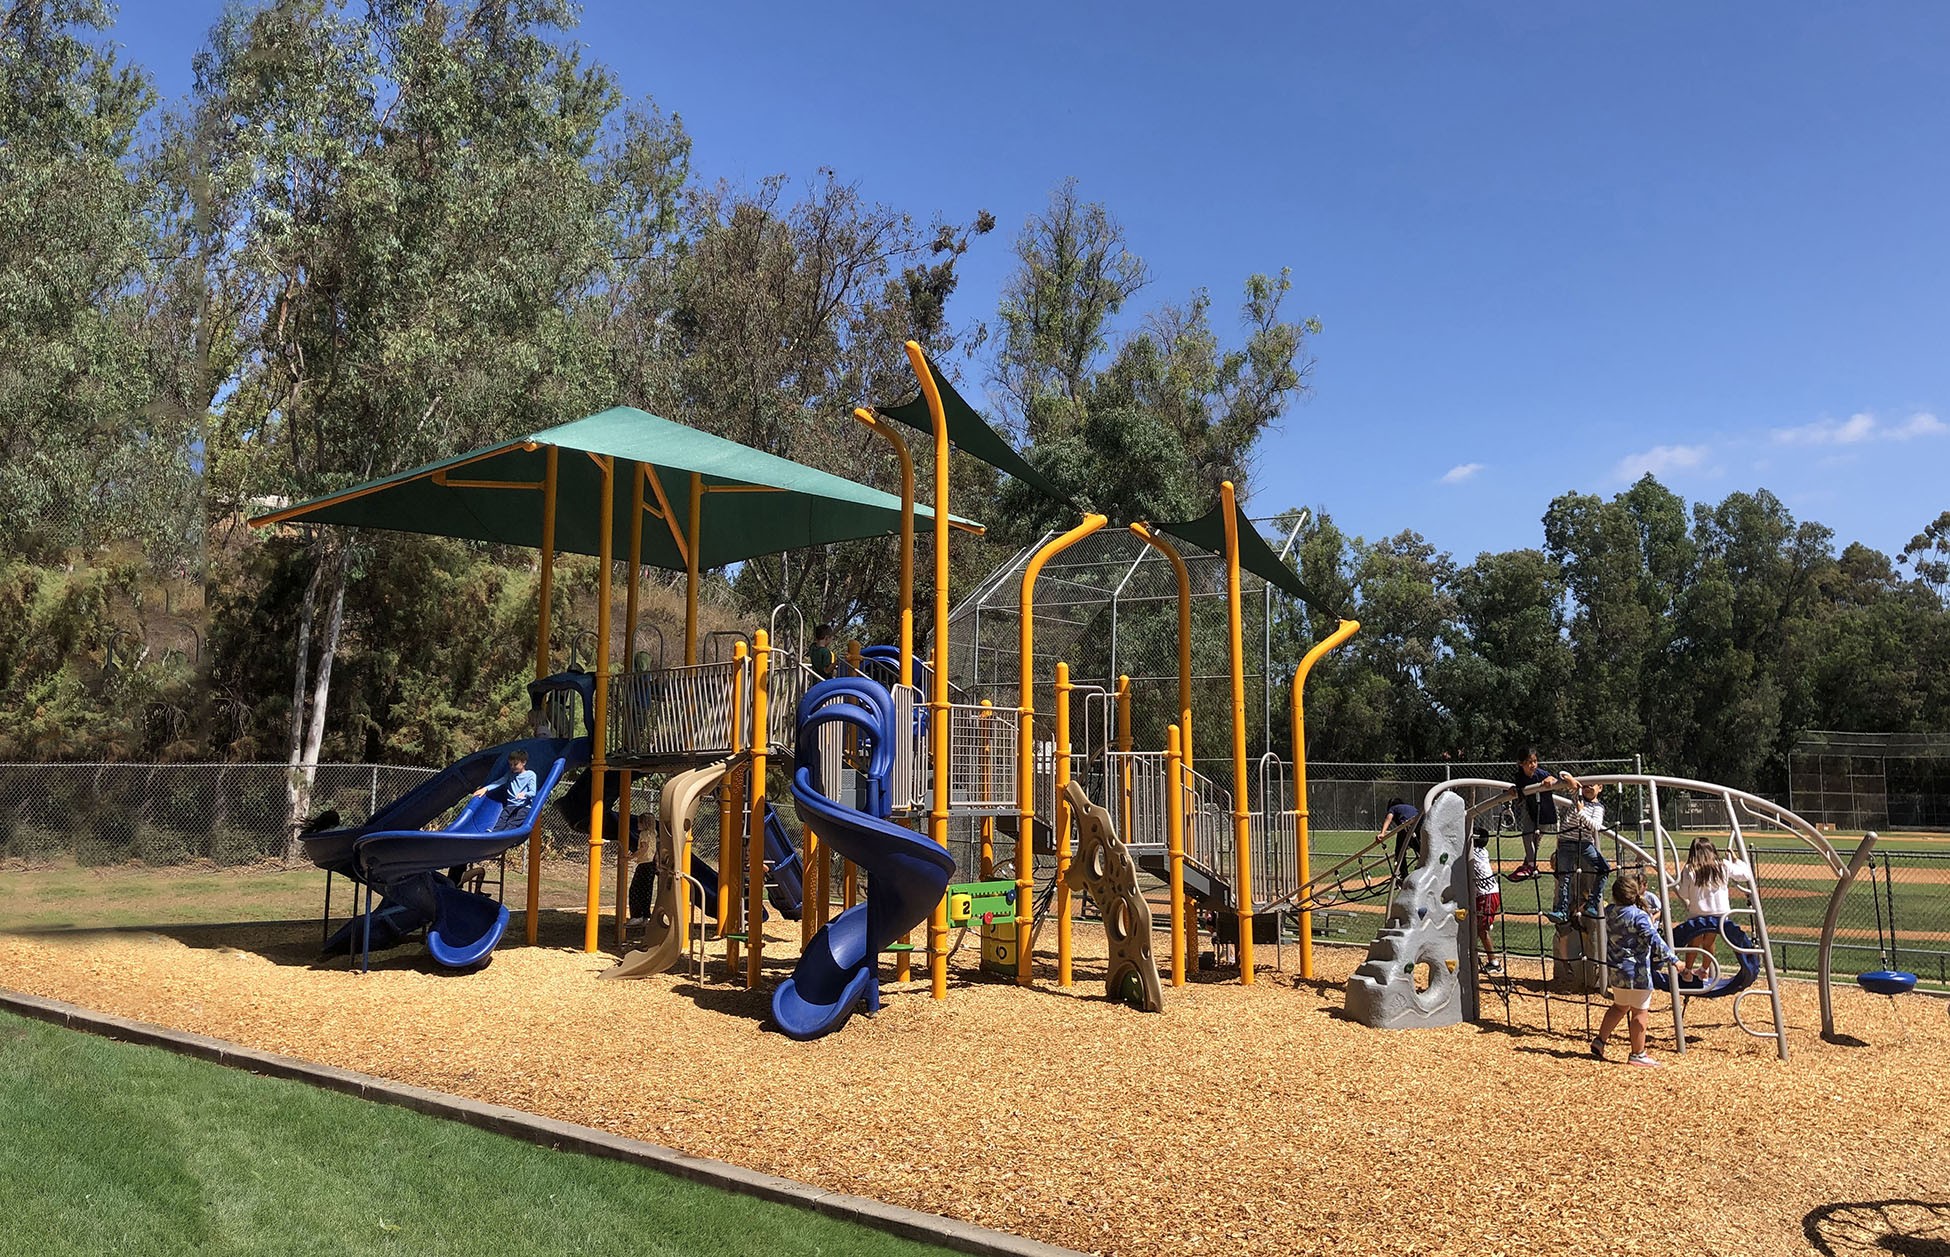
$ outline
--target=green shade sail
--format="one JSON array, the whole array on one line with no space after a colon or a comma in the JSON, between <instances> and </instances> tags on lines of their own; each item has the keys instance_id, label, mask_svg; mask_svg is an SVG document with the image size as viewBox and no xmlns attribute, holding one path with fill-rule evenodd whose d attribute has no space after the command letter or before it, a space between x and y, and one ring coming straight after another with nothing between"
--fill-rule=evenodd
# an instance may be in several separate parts
<instances>
[{"instance_id":1,"label":"green shade sail","mask_svg":"<svg viewBox=\"0 0 1950 1257\"><path fill-rule=\"evenodd\" d=\"M1031 465L966 402L930 361L929 366L940 394L949 438L958 449L1014 477L1057 503L1073 505L1072 498ZM880 412L916 430L932 435L932 419L924 396L899 406L878 408Z\"/></svg>"},{"instance_id":2,"label":"green shade sail","mask_svg":"<svg viewBox=\"0 0 1950 1257\"><path fill-rule=\"evenodd\" d=\"M252 521L259 525L288 522L365 527L531 547L541 546L545 464L549 446L558 450L556 550L596 556L600 545L601 458L614 459L613 554L627 557L634 476L647 471L642 526L642 562L669 569L684 570L693 475L700 489L698 567L708 569L782 551L896 533L902 516L899 497L628 407L618 407L281 510ZM916 515L932 518L928 507L916 505Z\"/></svg>"},{"instance_id":3,"label":"green shade sail","mask_svg":"<svg viewBox=\"0 0 1950 1257\"><path fill-rule=\"evenodd\" d=\"M1239 507L1235 504L1240 566L1317 611L1343 619L1347 618L1343 611L1333 607L1311 590L1266 542ZM1222 500L1195 520L1154 525L1157 530L1221 556L1226 553L1224 504Z\"/></svg>"}]
</instances>

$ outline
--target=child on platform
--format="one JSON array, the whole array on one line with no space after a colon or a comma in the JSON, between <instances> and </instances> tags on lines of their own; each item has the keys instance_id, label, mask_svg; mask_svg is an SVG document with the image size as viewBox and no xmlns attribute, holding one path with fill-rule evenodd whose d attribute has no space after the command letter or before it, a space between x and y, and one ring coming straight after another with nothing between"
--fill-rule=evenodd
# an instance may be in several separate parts
<instances>
[{"instance_id":1,"label":"child on platform","mask_svg":"<svg viewBox=\"0 0 1950 1257\"><path fill-rule=\"evenodd\" d=\"M833 629L830 624L820 623L815 626L813 642L808 652L808 664L817 677L823 680L830 679L835 675L836 655L831 643Z\"/></svg>"},{"instance_id":2,"label":"child on platform","mask_svg":"<svg viewBox=\"0 0 1950 1257\"><path fill-rule=\"evenodd\" d=\"M1578 794L1579 802L1562 820L1553 859L1553 871L1556 883L1553 909L1544 914L1546 920L1555 925L1567 924L1576 876L1580 871L1593 875L1593 881L1582 912L1585 917L1594 918L1600 913L1603 885L1612 868L1598 846L1604 831L1605 812L1599 797L1602 789L1595 783L1581 784L1568 772L1560 775Z\"/></svg>"},{"instance_id":3,"label":"child on platform","mask_svg":"<svg viewBox=\"0 0 1950 1257\"><path fill-rule=\"evenodd\" d=\"M1612 904L1607 915L1608 938L1607 961L1612 984L1613 1003L1604 1014L1589 1050L1594 1058L1605 1059L1607 1041L1621 1019L1627 1019L1630 1050L1627 1064L1656 1067L1662 1064L1646 1052L1648 1013L1653 993L1653 970L1656 965L1676 965L1678 960L1654 927L1643 905L1645 879L1637 872L1622 872L1612 883Z\"/></svg>"},{"instance_id":4,"label":"child on platform","mask_svg":"<svg viewBox=\"0 0 1950 1257\"><path fill-rule=\"evenodd\" d=\"M1675 890L1688 918L1710 918L1712 928L1695 937L1697 946L1707 954L1704 961L1695 963L1689 959L1681 968L1681 980L1695 978L1710 972L1717 963L1717 947L1721 926L1731 909L1730 890L1737 879L1743 890L1752 880L1751 869L1744 861L1723 858L1712 838L1701 835L1692 841L1686 866L1680 871Z\"/></svg>"},{"instance_id":5,"label":"child on platform","mask_svg":"<svg viewBox=\"0 0 1950 1257\"><path fill-rule=\"evenodd\" d=\"M1492 940L1492 929L1501 911L1500 882L1488 853L1489 839L1488 832L1479 827L1475 832L1469 858L1473 887L1476 927L1480 950L1485 958L1480 970L1489 976L1503 971Z\"/></svg>"},{"instance_id":6,"label":"child on platform","mask_svg":"<svg viewBox=\"0 0 1950 1257\"><path fill-rule=\"evenodd\" d=\"M484 797L492 793L502 805L502 811L492 827L496 831L513 828L525 817L537 791L537 779L535 773L527 768L528 756L524 750L517 748L509 752L507 771L500 778L473 792L472 797Z\"/></svg>"},{"instance_id":7,"label":"child on platform","mask_svg":"<svg viewBox=\"0 0 1950 1257\"><path fill-rule=\"evenodd\" d=\"M1515 782L1504 798L1513 799L1522 798L1522 835L1524 859L1511 875L1513 881L1527 880L1538 876L1537 855L1541 831L1545 825L1555 826L1557 819L1555 799L1547 788L1528 795L1522 793L1528 787L1537 785L1550 786L1556 784L1558 778L1539 766L1539 752L1533 747L1526 747L1519 757Z\"/></svg>"}]
</instances>

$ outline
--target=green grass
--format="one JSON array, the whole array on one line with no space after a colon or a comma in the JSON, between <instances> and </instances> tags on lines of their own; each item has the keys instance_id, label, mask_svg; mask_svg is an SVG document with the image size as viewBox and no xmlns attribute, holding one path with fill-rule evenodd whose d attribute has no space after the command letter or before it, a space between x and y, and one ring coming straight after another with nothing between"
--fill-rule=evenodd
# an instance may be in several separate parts
<instances>
[{"instance_id":1,"label":"green grass","mask_svg":"<svg viewBox=\"0 0 1950 1257\"><path fill-rule=\"evenodd\" d=\"M152 1048L116 1043L0 1012L0 1111L8 1116L0 1150L1 1254L321 1254L628 1254L632 1257L686 1254L857 1254L897 1257L945 1252L814 1213L712 1189L626 1163L555 1152L467 1126L281 1080L262 1078Z\"/></svg>"},{"instance_id":2,"label":"green grass","mask_svg":"<svg viewBox=\"0 0 1950 1257\"><path fill-rule=\"evenodd\" d=\"M33 868L0 868L0 931L149 928L220 923L317 919L323 905L324 874L309 866L287 869L259 864L230 869L170 867L157 869L134 865L84 867L68 859ZM580 907L586 883L584 865L553 857L544 863L542 903L548 907ZM525 901L525 870L518 860L510 860L506 901L518 906ZM341 921L352 912L351 886L343 879L334 879L333 914Z\"/></svg>"}]
</instances>

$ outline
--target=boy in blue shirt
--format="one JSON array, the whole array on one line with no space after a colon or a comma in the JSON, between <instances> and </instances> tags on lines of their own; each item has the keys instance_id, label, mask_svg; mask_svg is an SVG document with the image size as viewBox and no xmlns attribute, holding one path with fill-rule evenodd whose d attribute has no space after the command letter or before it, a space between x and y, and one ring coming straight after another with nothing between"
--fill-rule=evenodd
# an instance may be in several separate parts
<instances>
[{"instance_id":1,"label":"boy in blue shirt","mask_svg":"<svg viewBox=\"0 0 1950 1257\"><path fill-rule=\"evenodd\" d=\"M537 779L535 773L527 768L528 754L519 748L509 752L507 772L500 778L473 792L473 797L483 797L494 791L503 808L492 829L498 831L515 827L526 815L537 791Z\"/></svg>"}]
</instances>

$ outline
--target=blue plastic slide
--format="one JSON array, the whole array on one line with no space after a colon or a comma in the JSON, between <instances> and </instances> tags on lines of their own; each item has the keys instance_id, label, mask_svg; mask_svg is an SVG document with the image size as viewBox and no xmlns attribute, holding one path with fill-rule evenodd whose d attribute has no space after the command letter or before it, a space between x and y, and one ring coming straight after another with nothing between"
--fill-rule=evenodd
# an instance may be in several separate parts
<instances>
[{"instance_id":1,"label":"blue plastic slide","mask_svg":"<svg viewBox=\"0 0 1950 1257\"><path fill-rule=\"evenodd\" d=\"M868 872L866 901L843 913L812 937L792 975L773 995L773 1020L789 1036L806 1041L838 1030L863 1002L869 1014L879 1009L878 955L929 915L944 893L955 869L952 857L936 843L887 820L894 753L893 701L885 688L867 677L844 677L816 684L801 700L798 715L798 746L814 747L818 729L833 722L854 727L868 764L858 783L864 806L854 807L826 793L839 785L820 781L817 755L804 755L791 787L802 818L819 832L829 847Z\"/></svg>"},{"instance_id":2,"label":"blue plastic slide","mask_svg":"<svg viewBox=\"0 0 1950 1257\"><path fill-rule=\"evenodd\" d=\"M437 960L450 967L469 967L486 957L505 931L509 911L490 897L461 890L445 876L448 869L490 859L527 841L541 821L543 802L565 774L590 762L590 740L533 738L506 744L465 757L359 826L305 836L303 844L316 865L381 893L380 907L356 918L327 943L326 951L356 951L365 954L403 942L425 925L429 949ZM509 753L518 748L527 752L529 764L539 777L535 803L512 826L497 828L503 805L488 797L469 799L473 791L506 773ZM438 831L421 828L465 800L465 805L456 819Z\"/></svg>"}]
</instances>

